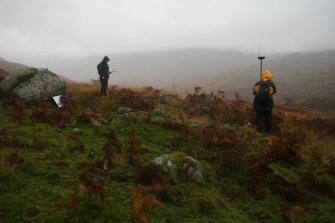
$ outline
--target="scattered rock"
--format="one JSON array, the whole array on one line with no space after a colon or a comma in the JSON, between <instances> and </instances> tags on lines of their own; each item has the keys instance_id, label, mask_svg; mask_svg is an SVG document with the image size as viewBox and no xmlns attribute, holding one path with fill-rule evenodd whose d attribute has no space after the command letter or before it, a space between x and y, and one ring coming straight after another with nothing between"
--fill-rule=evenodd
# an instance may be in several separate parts
<instances>
[{"instance_id":1,"label":"scattered rock","mask_svg":"<svg viewBox=\"0 0 335 223\"><path fill-rule=\"evenodd\" d=\"M153 116L167 117L165 116L167 116L167 112L158 108L154 110L151 112L152 117Z\"/></svg>"},{"instance_id":2,"label":"scattered rock","mask_svg":"<svg viewBox=\"0 0 335 223\"><path fill-rule=\"evenodd\" d=\"M201 112L204 113L209 113L210 111L210 107L206 106L202 106L201 108Z\"/></svg>"},{"instance_id":3,"label":"scattered rock","mask_svg":"<svg viewBox=\"0 0 335 223\"><path fill-rule=\"evenodd\" d=\"M136 121L138 116L137 117L137 113L135 112L129 112L127 113L123 113L123 117L130 121Z\"/></svg>"},{"instance_id":4,"label":"scattered rock","mask_svg":"<svg viewBox=\"0 0 335 223\"><path fill-rule=\"evenodd\" d=\"M200 126L199 125L194 123L191 123L190 127L192 128L196 128Z\"/></svg>"},{"instance_id":5,"label":"scattered rock","mask_svg":"<svg viewBox=\"0 0 335 223\"><path fill-rule=\"evenodd\" d=\"M186 173L189 182L192 181L197 184L203 185L206 184L207 174L201 163L197 160L190 156L185 156L184 159L183 163L183 167Z\"/></svg>"},{"instance_id":6,"label":"scattered rock","mask_svg":"<svg viewBox=\"0 0 335 223\"><path fill-rule=\"evenodd\" d=\"M55 74L46 69L29 68L25 68L13 72L8 75L0 84L0 91L4 93L12 93L17 96L23 99L32 100L30 99L40 100L48 98L55 95L63 95L66 91L66 85L65 81Z\"/></svg>"},{"instance_id":7,"label":"scattered rock","mask_svg":"<svg viewBox=\"0 0 335 223\"><path fill-rule=\"evenodd\" d=\"M174 183L178 183L178 174L179 176L178 170L182 170L188 180L189 183L195 183L199 185L205 185L207 182L207 174L201 163L197 160L192 157L187 155L183 153L171 154L173 155L164 154L154 159L149 165L152 165L166 173L170 175ZM154 170L150 172L155 172Z\"/></svg>"},{"instance_id":8,"label":"scattered rock","mask_svg":"<svg viewBox=\"0 0 335 223\"><path fill-rule=\"evenodd\" d=\"M131 108L125 107L120 107L117 111L118 114L122 114L131 112L133 110Z\"/></svg>"},{"instance_id":9,"label":"scattered rock","mask_svg":"<svg viewBox=\"0 0 335 223\"><path fill-rule=\"evenodd\" d=\"M236 128L230 124L226 123L223 125L226 130L236 131Z\"/></svg>"},{"instance_id":10,"label":"scattered rock","mask_svg":"<svg viewBox=\"0 0 335 223\"><path fill-rule=\"evenodd\" d=\"M164 154L154 159L151 163L166 173L168 173L171 177L174 183L177 183L178 171L178 166L176 160L171 157L171 156L167 154Z\"/></svg>"},{"instance_id":11,"label":"scattered rock","mask_svg":"<svg viewBox=\"0 0 335 223\"><path fill-rule=\"evenodd\" d=\"M168 98L164 97L163 96L160 100L160 103L163 104L170 105L170 102Z\"/></svg>"},{"instance_id":12,"label":"scattered rock","mask_svg":"<svg viewBox=\"0 0 335 223\"><path fill-rule=\"evenodd\" d=\"M79 128L75 128L74 127L73 132L79 132L81 130Z\"/></svg>"}]
</instances>

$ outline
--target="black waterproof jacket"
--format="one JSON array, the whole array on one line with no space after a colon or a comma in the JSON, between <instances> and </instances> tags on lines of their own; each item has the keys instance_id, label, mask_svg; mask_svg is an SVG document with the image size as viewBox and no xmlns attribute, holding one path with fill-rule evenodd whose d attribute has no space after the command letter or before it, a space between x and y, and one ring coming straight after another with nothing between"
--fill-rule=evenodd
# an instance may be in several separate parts
<instances>
[{"instance_id":1,"label":"black waterproof jacket","mask_svg":"<svg viewBox=\"0 0 335 223\"><path fill-rule=\"evenodd\" d=\"M254 109L264 111L271 111L273 108L274 104L273 100L272 95L276 93L276 89L275 85L272 81L272 74L269 72L271 71L266 70L262 75L262 80L258 81L254 86L253 90L253 94L256 96L258 92L260 86L263 82L264 81L270 86L270 90L271 100L270 100L266 103L259 102L257 99L257 97L254 98Z\"/></svg>"},{"instance_id":2,"label":"black waterproof jacket","mask_svg":"<svg viewBox=\"0 0 335 223\"><path fill-rule=\"evenodd\" d=\"M100 77L107 78L105 77L109 78L110 70L109 72L108 60L104 58L97 66L98 68L98 70Z\"/></svg>"}]
</instances>

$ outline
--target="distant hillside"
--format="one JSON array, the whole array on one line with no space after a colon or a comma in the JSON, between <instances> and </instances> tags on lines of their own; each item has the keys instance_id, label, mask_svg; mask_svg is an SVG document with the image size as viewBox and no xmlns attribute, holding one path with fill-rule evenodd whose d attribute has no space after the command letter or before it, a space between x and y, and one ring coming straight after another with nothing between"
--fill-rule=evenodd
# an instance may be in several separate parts
<instances>
[{"instance_id":1,"label":"distant hillside","mask_svg":"<svg viewBox=\"0 0 335 223\"><path fill-rule=\"evenodd\" d=\"M255 61L256 55L242 53L238 51L230 50L190 49L188 50L176 50L156 52L121 54L108 54L111 60L109 65L116 68L117 73L112 74L110 82L114 84L123 85L147 86L148 85L161 88L178 88L182 89L188 83L196 78L200 78L212 74L218 75L223 72L245 66L252 65ZM96 66L102 59L104 55L64 59L43 57L45 58L30 59L29 64L39 67L48 67L52 70L65 76L77 81L87 81L98 78Z\"/></svg>"},{"instance_id":2,"label":"distant hillside","mask_svg":"<svg viewBox=\"0 0 335 223\"><path fill-rule=\"evenodd\" d=\"M29 66L18 63L11 62L7 61L4 59L0 57L0 69L1 69L9 73L14 71L20 69L28 67Z\"/></svg>"},{"instance_id":3,"label":"distant hillside","mask_svg":"<svg viewBox=\"0 0 335 223\"><path fill-rule=\"evenodd\" d=\"M30 66L24 65L19 63L9 62L4 59L0 57L0 80L2 80L7 74L19 69L21 69L29 67ZM68 78L61 75L58 75L62 78L67 82L73 82L72 80Z\"/></svg>"},{"instance_id":4,"label":"distant hillside","mask_svg":"<svg viewBox=\"0 0 335 223\"><path fill-rule=\"evenodd\" d=\"M277 104L296 105L305 105L328 110L335 110L335 59L335 50L328 51L304 53L296 53L290 54L273 59L270 57L266 58L263 64L263 70L268 69L273 73L275 82L279 93L275 96ZM234 91L238 92L245 99L252 100L251 90L254 84L259 78L259 63L254 65L225 72L220 75L216 75L198 80L197 83L208 83L202 87L209 89L222 89L226 90L227 94L231 96Z\"/></svg>"},{"instance_id":5,"label":"distant hillside","mask_svg":"<svg viewBox=\"0 0 335 223\"><path fill-rule=\"evenodd\" d=\"M236 90L245 100L252 100L251 88L259 77L259 62L256 55L243 53L238 51L230 50L195 49L176 50L157 52L118 54L107 54L111 60L109 66L116 68L117 72L111 75L110 84L126 86L151 86L182 93L186 90L189 91L199 85L208 91L215 91L220 88L227 92L227 97L232 97ZM272 71L279 93L275 96L276 104L296 106L306 106L335 111L335 97L333 93L335 89L335 49L326 51L293 53L285 55L266 55L263 68ZM100 62L104 55L73 58L26 58L23 63L36 67L46 67L56 73L76 81L90 81L90 79L98 79L96 65Z\"/></svg>"}]
</instances>

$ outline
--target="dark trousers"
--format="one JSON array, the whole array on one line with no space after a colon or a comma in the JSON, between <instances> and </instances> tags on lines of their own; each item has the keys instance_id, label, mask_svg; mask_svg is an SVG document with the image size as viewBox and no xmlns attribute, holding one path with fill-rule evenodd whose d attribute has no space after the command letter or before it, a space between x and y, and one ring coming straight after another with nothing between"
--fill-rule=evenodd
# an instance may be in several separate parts
<instances>
[{"instance_id":1,"label":"dark trousers","mask_svg":"<svg viewBox=\"0 0 335 223\"><path fill-rule=\"evenodd\" d=\"M271 131L271 124L272 114L272 110L268 111L258 110L256 110L257 118L258 129L260 133L270 133Z\"/></svg>"},{"instance_id":2,"label":"dark trousers","mask_svg":"<svg viewBox=\"0 0 335 223\"><path fill-rule=\"evenodd\" d=\"M108 83L108 78L106 77L100 77L101 86L100 95L101 96L106 96L106 94Z\"/></svg>"}]
</instances>

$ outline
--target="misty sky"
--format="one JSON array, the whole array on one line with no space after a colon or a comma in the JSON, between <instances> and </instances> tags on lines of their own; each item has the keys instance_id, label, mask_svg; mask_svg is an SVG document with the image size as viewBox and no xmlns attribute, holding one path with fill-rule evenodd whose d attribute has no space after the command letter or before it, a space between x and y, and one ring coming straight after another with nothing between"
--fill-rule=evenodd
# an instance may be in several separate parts
<instances>
[{"instance_id":1,"label":"misty sky","mask_svg":"<svg viewBox=\"0 0 335 223\"><path fill-rule=\"evenodd\" d=\"M257 53L259 45L264 53L319 50L331 48L335 49L335 0L329 0L93 0L0 0L0 57L11 59L26 57L52 56L65 57L93 55L192 48L203 48L236 49L251 53Z\"/></svg>"}]
</instances>

